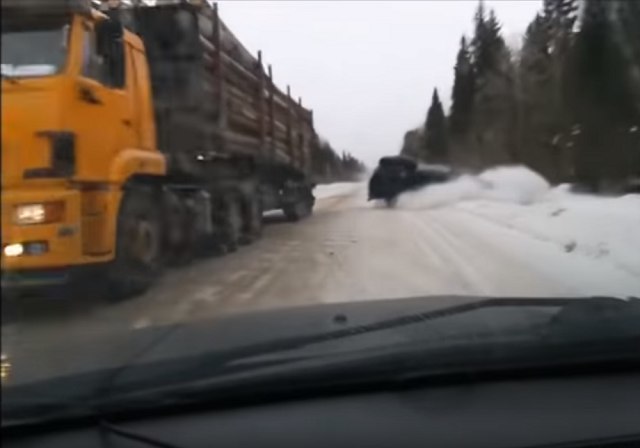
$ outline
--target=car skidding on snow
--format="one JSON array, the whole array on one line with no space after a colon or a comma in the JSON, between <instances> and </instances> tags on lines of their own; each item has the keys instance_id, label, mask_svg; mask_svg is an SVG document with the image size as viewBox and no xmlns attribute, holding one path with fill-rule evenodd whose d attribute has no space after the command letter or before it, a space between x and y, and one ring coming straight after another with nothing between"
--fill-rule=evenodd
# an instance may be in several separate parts
<instances>
[{"instance_id":1,"label":"car skidding on snow","mask_svg":"<svg viewBox=\"0 0 640 448\"><path fill-rule=\"evenodd\" d=\"M383 200L388 206L393 206L401 193L418 189L433 184L446 182L452 179L453 173L450 167L443 165L434 165L420 164L414 160L403 156L385 156L380 159L378 165L369 181L368 200Z\"/></svg>"}]
</instances>

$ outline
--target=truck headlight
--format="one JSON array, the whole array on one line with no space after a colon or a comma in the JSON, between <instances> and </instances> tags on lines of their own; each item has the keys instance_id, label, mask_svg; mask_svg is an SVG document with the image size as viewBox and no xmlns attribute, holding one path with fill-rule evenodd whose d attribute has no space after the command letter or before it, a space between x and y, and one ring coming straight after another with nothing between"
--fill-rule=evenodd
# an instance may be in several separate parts
<instances>
[{"instance_id":1,"label":"truck headlight","mask_svg":"<svg viewBox=\"0 0 640 448\"><path fill-rule=\"evenodd\" d=\"M12 244L5 246L3 250L4 255L8 257L16 257L21 256L24 252L24 248L22 244Z\"/></svg>"},{"instance_id":2,"label":"truck headlight","mask_svg":"<svg viewBox=\"0 0 640 448\"><path fill-rule=\"evenodd\" d=\"M14 222L19 225L43 224L61 221L64 215L64 201L36 204L23 204L15 207Z\"/></svg>"}]
</instances>

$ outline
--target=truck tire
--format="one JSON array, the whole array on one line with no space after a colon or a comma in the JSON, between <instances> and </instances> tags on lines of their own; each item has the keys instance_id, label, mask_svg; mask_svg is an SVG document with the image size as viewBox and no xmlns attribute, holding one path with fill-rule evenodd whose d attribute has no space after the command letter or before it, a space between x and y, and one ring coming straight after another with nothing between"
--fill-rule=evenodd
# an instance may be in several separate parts
<instances>
[{"instance_id":1,"label":"truck tire","mask_svg":"<svg viewBox=\"0 0 640 448\"><path fill-rule=\"evenodd\" d=\"M310 213L308 205L305 201L298 201L298 202L288 205L283 208L283 212L288 221L295 222L300 220L305 217Z\"/></svg>"},{"instance_id":2,"label":"truck tire","mask_svg":"<svg viewBox=\"0 0 640 448\"><path fill-rule=\"evenodd\" d=\"M298 221L312 214L314 203L315 202L312 195L309 193L300 196L296 202L288 204L283 207L283 212L285 216L288 220L293 222Z\"/></svg>"},{"instance_id":3,"label":"truck tire","mask_svg":"<svg viewBox=\"0 0 640 448\"><path fill-rule=\"evenodd\" d=\"M115 258L107 274L108 290L108 298L112 300L122 300L143 292L148 289L159 274L161 269L162 251L163 243L161 217L158 203L155 199L152 189L145 187L134 187L125 192L120 208L117 220L116 249Z\"/></svg>"},{"instance_id":4,"label":"truck tire","mask_svg":"<svg viewBox=\"0 0 640 448\"><path fill-rule=\"evenodd\" d=\"M243 202L243 225L241 243L245 244L249 244L260 238L262 231L262 209L259 198L255 193L245 198Z\"/></svg>"},{"instance_id":5,"label":"truck tire","mask_svg":"<svg viewBox=\"0 0 640 448\"><path fill-rule=\"evenodd\" d=\"M195 258L196 253L197 243L195 239L196 235L192 228L194 219L187 212L184 207L175 202L173 204L165 203L163 211L163 236L165 240L163 248L164 262L167 266L174 267L185 266Z\"/></svg>"},{"instance_id":6,"label":"truck tire","mask_svg":"<svg viewBox=\"0 0 640 448\"><path fill-rule=\"evenodd\" d=\"M222 244L224 247L226 252L235 252L238 248L241 239L243 222L242 217L242 211L240 198L238 196L229 194L224 200L224 209L222 237Z\"/></svg>"}]
</instances>

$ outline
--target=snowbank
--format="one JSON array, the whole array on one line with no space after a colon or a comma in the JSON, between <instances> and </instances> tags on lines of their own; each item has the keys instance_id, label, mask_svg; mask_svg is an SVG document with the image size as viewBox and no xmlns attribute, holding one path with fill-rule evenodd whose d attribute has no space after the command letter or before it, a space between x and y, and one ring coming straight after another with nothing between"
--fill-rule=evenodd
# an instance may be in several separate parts
<instances>
[{"instance_id":1,"label":"snowbank","mask_svg":"<svg viewBox=\"0 0 640 448\"><path fill-rule=\"evenodd\" d=\"M617 198L606 198L591 196L576 195L551 191L549 195L534 204L527 206L515 206L504 203L482 201L457 204L456 207L475 214L495 223L526 234L536 239L556 245L559 250L599 259L607 259L621 269L640 277L640 195L629 195ZM640 290L636 293L640 296Z\"/></svg>"},{"instance_id":2,"label":"snowbank","mask_svg":"<svg viewBox=\"0 0 640 448\"><path fill-rule=\"evenodd\" d=\"M558 250L592 258L605 259L621 269L640 277L640 194L631 194L620 197L603 197L571 193L567 184L552 188L544 178L525 167L513 166L490 169L477 176L466 175L448 183L430 186L418 191L401 195L398 202L398 208L427 210L442 207L453 207L467 212L505 228L557 246Z\"/></svg>"},{"instance_id":3,"label":"snowbank","mask_svg":"<svg viewBox=\"0 0 640 448\"><path fill-rule=\"evenodd\" d=\"M550 187L549 183L541 176L537 173L523 166L515 166L511 167L500 167L488 170L480 174L478 177L484 188L483 194L490 199L501 200L525 205L533 203L539 200L549 191Z\"/></svg>"},{"instance_id":4,"label":"snowbank","mask_svg":"<svg viewBox=\"0 0 640 448\"><path fill-rule=\"evenodd\" d=\"M397 208L411 210L429 219L429 214L449 208L480 218L508 232L515 232L533 239L554 245L559 251L596 259L600 259L640 278L640 194L631 194L620 197L605 197L571 193L569 185L551 186L542 176L523 166L503 166L487 170L476 176L464 175L450 182L429 186L417 191L402 194L398 200ZM314 193L318 199L350 195L354 195L368 207L378 207L377 203L366 203L366 183L352 182L316 186Z\"/></svg>"}]
</instances>

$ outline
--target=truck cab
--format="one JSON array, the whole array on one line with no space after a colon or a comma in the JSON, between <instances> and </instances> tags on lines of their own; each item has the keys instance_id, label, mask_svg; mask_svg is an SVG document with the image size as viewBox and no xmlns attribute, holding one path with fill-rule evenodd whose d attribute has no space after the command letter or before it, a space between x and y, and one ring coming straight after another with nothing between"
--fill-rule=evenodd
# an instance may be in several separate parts
<instances>
[{"instance_id":1,"label":"truck cab","mask_svg":"<svg viewBox=\"0 0 640 448\"><path fill-rule=\"evenodd\" d=\"M153 109L145 50L139 38L91 7L90 2L68 1L2 0L2 260L3 286L65 282L75 267L107 263L115 258L117 216L123 194L123 186L137 176L160 177L166 173L165 157L156 148Z\"/></svg>"},{"instance_id":2,"label":"truck cab","mask_svg":"<svg viewBox=\"0 0 640 448\"><path fill-rule=\"evenodd\" d=\"M150 5L103 1L104 13L93 8L90 0L2 0L2 289L65 283L89 271L108 281L104 289L117 297L134 295L150 287L165 264L182 264L198 255L234 251L240 244L248 244L260 236L263 211L280 209L292 221L310 215L314 204L309 171L316 140L312 111L275 86L270 68L265 72L260 53L255 59L218 17L217 7L206 2L177 0Z\"/></svg>"}]
</instances>

